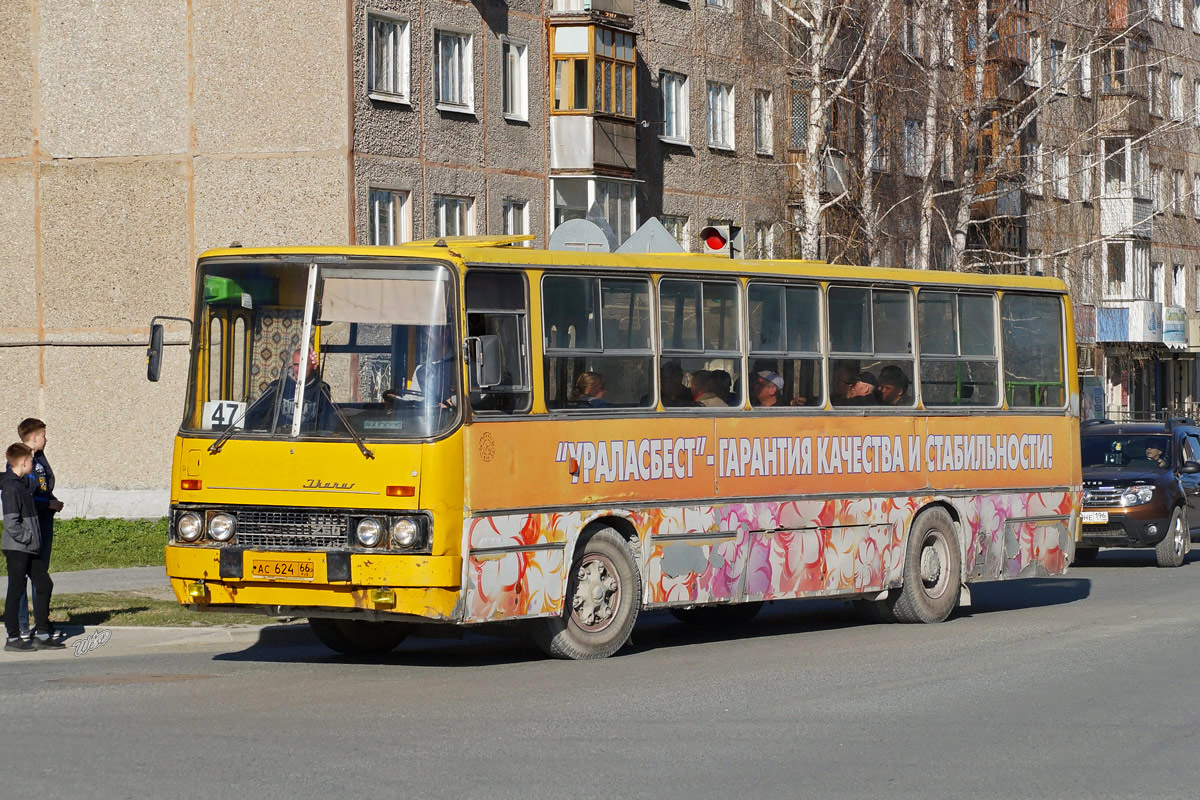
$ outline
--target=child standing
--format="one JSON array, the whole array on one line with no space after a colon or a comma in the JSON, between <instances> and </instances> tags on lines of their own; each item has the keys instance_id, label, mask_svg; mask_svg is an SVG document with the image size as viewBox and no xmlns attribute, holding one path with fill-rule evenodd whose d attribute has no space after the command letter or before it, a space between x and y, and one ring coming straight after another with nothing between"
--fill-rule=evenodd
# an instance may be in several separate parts
<instances>
[{"instance_id":1,"label":"child standing","mask_svg":"<svg viewBox=\"0 0 1200 800\"><path fill-rule=\"evenodd\" d=\"M38 418L27 418L18 425L18 435L22 442L33 451L33 470L28 477L33 495L42 541L40 555L48 570L53 540L54 514L64 507L54 494L55 477L44 451L46 443L46 424ZM27 596L23 592L18 607L20 635L27 640L31 635ZM36 605L37 600L35 588L30 596ZM54 637L57 633L51 624L50 629Z\"/></svg>"},{"instance_id":2,"label":"child standing","mask_svg":"<svg viewBox=\"0 0 1200 800\"><path fill-rule=\"evenodd\" d=\"M4 530L0 545L7 563L8 583L5 607L6 651L26 651L36 649L62 649L65 644L51 639L48 617L53 584L41 555L42 540L34 498L27 479L34 469L33 450L23 443L14 443L5 450L8 469L0 479L0 507L3 513ZM31 642L19 636L17 601L23 596L27 577L35 588L34 622L35 630Z\"/></svg>"}]
</instances>

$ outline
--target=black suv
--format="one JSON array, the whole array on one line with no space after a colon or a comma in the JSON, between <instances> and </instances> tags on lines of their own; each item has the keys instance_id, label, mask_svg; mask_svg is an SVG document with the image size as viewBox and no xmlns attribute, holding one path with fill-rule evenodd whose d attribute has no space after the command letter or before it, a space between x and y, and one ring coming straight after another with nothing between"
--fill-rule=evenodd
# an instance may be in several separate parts
<instances>
[{"instance_id":1,"label":"black suv","mask_svg":"<svg viewBox=\"0 0 1200 800\"><path fill-rule=\"evenodd\" d=\"M1181 565L1199 528L1190 528L1192 522L1200 523L1200 429L1191 419L1181 418L1160 422L1114 423L1109 420L1089 420L1081 425L1083 494L1082 537L1076 549L1076 561L1094 558L1100 547L1154 547L1158 566L1173 567Z\"/></svg>"}]
</instances>

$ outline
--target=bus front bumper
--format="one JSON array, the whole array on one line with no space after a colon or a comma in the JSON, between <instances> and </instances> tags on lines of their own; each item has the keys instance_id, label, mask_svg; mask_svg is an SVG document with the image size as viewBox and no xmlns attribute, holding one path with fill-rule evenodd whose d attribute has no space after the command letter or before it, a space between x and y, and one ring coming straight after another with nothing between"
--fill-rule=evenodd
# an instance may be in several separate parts
<instances>
[{"instance_id":1,"label":"bus front bumper","mask_svg":"<svg viewBox=\"0 0 1200 800\"><path fill-rule=\"evenodd\" d=\"M320 609L370 612L372 617L382 614L446 621L455 620L463 560L455 556L403 555L363 553L274 551L171 545L166 546L166 571L177 600L185 606L262 611L286 606L294 612L310 609L318 616Z\"/></svg>"}]
</instances>

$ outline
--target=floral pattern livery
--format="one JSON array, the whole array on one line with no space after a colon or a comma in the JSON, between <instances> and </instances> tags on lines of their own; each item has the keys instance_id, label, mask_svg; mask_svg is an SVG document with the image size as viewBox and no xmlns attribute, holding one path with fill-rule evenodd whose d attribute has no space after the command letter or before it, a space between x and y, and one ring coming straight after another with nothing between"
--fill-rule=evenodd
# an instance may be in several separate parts
<instances>
[{"instance_id":1,"label":"floral pattern livery","mask_svg":"<svg viewBox=\"0 0 1200 800\"><path fill-rule=\"evenodd\" d=\"M558 614L562 612L570 552L580 531L594 519L618 517L627 520L639 534L645 606L661 606L865 594L901 585L907 533L916 514L939 498L914 496L748 503L635 510L601 509L474 518L465 523L465 623ZM992 494L939 500L952 506L965 539L963 562L967 581L1063 574L1073 557L1074 529L1080 498L1076 493L1061 492Z\"/></svg>"}]
</instances>

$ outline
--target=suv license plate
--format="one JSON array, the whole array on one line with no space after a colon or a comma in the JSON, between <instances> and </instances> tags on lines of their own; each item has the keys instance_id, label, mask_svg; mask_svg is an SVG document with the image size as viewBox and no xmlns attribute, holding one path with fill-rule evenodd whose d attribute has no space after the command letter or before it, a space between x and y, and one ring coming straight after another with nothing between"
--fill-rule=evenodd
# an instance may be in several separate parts
<instances>
[{"instance_id":1,"label":"suv license plate","mask_svg":"<svg viewBox=\"0 0 1200 800\"><path fill-rule=\"evenodd\" d=\"M1106 511L1084 511L1081 516L1083 523L1103 524L1109 522L1109 513Z\"/></svg>"},{"instance_id":2,"label":"suv license plate","mask_svg":"<svg viewBox=\"0 0 1200 800\"><path fill-rule=\"evenodd\" d=\"M308 561L252 560L252 576L276 580L293 580L310 581L315 578L315 571L313 563Z\"/></svg>"}]
</instances>

